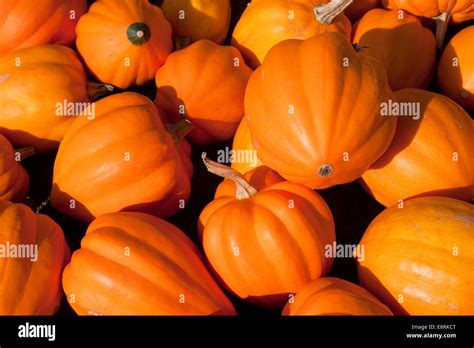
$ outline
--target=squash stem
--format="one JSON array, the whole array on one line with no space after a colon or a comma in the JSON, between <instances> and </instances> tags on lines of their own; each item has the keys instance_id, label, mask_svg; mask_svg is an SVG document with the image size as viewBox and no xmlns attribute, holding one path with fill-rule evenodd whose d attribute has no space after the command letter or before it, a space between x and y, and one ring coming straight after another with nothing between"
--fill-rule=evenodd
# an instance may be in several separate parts
<instances>
[{"instance_id":1,"label":"squash stem","mask_svg":"<svg viewBox=\"0 0 474 348\"><path fill-rule=\"evenodd\" d=\"M177 147L180 143L187 134L191 131L193 127L191 122L187 119L182 119L182 120L175 124L168 125L164 126L171 135Z\"/></svg>"},{"instance_id":2,"label":"squash stem","mask_svg":"<svg viewBox=\"0 0 474 348\"><path fill-rule=\"evenodd\" d=\"M202 154L202 159L208 171L214 174L233 181L236 185L237 188L236 193L236 198L240 200L243 199L248 199L256 195L258 191L252 186L248 182L240 173L230 167L220 164L211 160L207 158L207 155L204 151Z\"/></svg>"},{"instance_id":3,"label":"squash stem","mask_svg":"<svg viewBox=\"0 0 474 348\"><path fill-rule=\"evenodd\" d=\"M434 19L436 23L436 37L438 48L442 48L444 43L445 38L449 23L451 18L451 14L447 12L445 12L440 15L436 17L433 17L433 21Z\"/></svg>"},{"instance_id":4,"label":"squash stem","mask_svg":"<svg viewBox=\"0 0 474 348\"><path fill-rule=\"evenodd\" d=\"M30 157L36 154L36 153L33 147L31 146L30 146L14 150L16 154L20 154L20 160L22 161L29 157Z\"/></svg>"},{"instance_id":5,"label":"squash stem","mask_svg":"<svg viewBox=\"0 0 474 348\"><path fill-rule=\"evenodd\" d=\"M112 85L88 81L87 84L87 90L88 96L90 100L95 101L101 98L110 94L114 91L114 87Z\"/></svg>"},{"instance_id":6,"label":"squash stem","mask_svg":"<svg viewBox=\"0 0 474 348\"><path fill-rule=\"evenodd\" d=\"M326 4L320 5L314 8L314 12L316 17L316 19L319 23L328 25L332 23L334 19L346 9L354 0L332 0Z\"/></svg>"}]
</instances>

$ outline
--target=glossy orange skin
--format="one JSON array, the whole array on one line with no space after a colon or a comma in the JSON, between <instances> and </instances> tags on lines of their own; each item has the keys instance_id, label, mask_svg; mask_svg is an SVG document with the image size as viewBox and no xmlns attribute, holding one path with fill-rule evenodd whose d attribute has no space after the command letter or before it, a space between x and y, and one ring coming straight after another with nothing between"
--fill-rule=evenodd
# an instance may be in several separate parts
<instances>
[{"instance_id":1,"label":"glossy orange skin","mask_svg":"<svg viewBox=\"0 0 474 348\"><path fill-rule=\"evenodd\" d=\"M350 19L352 23L354 23L361 18L364 14L373 9L381 7L381 0L354 0L350 6L343 13Z\"/></svg>"},{"instance_id":2,"label":"glossy orange skin","mask_svg":"<svg viewBox=\"0 0 474 348\"><path fill-rule=\"evenodd\" d=\"M454 4L450 12L452 15L452 23L460 23L474 18L474 2L471 0L381 0L384 6L391 9L403 9L413 14L413 15L431 18L438 16L445 12L448 12L450 8L450 4Z\"/></svg>"},{"instance_id":3,"label":"glossy orange skin","mask_svg":"<svg viewBox=\"0 0 474 348\"><path fill-rule=\"evenodd\" d=\"M328 0L253 0L248 6L237 23L232 36L232 45L238 48L251 68L256 69L263 61L270 49L280 42L289 39L296 39L305 40L317 34L325 32L339 32L349 39L351 35L351 24L348 18L343 14L338 15L331 24L322 24L317 21L313 11L316 6L328 3ZM294 17L290 18L289 13L293 13Z\"/></svg>"},{"instance_id":4,"label":"glossy orange skin","mask_svg":"<svg viewBox=\"0 0 474 348\"><path fill-rule=\"evenodd\" d=\"M361 46L361 54L371 56L383 64L387 73L389 85L394 91L405 88L427 88L432 79L436 63L437 43L435 37L431 31L423 26L417 18L407 13L394 10L373 9L364 15L355 28L353 42Z\"/></svg>"},{"instance_id":5,"label":"glossy orange skin","mask_svg":"<svg viewBox=\"0 0 474 348\"><path fill-rule=\"evenodd\" d=\"M57 116L56 104L61 103L65 100L69 102L87 102L86 74L77 55L69 48L57 45L46 45L20 50L0 57L0 132L16 147L33 146L37 153L47 152L57 149L60 141L76 117L63 117Z\"/></svg>"},{"instance_id":6,"label":"glossy orange skin","mask_svg":"<svg viewBox=\"0 0 474 348\"><path fill-rule=\"evenodd\" d=\"M394 98L387 82L382 64L372 58L356 53L349 41L338 33L322 33L306 41L288 40L277 45L270 51L261 67L257 69L250 79L245 96L245 112L259 159L288 180L304 184L312 188L324 188L353 181L362 175L387 149L396 130L396 118L380 115L380 104ZM328 164L332 167L332 175L320 171ZM342 62L350 62L346 67Z\"/></svg>"},{"instance_id":7,"label":"glossy orange skin","mask_svg":"<svg viewBox=\"0 0 474 348\"><path fill-rule=\"evenodd\" d=\"M96 103L96 116L94 120L89 120L85 117L77 119L69 130L59 148L54 167L51 203L58 211L85 222L89 222L99 215L120 211L140 211L163 217L171 216L180 209L180 205L188 199L190 192L190 179L192 175L192 165L188 156L182 147L178 149L171 136L164 128L157 109L148 98L133 92L127 92L105 98ZM75 207L71 207L70 202L72 198L75 202Z\"/></svg>"},{"instance_id":8,"label":"glossy orange skin","mask_svg":"<svg viewBox=\"0 0 474 348\"><path fill-rule=\"evenodd\" d=\"M133 85L141 85L153 79L158 69L164 62L173 49L172 34L171 26L158 6L150 4L148 0L102 0L92 4L87 14L82 17L77 25L77 48L91 72L101 81L125 89ZM150 28L150 40L141 45L132 44L127 35L127 30L133 23L145 23Z\"/></svg>"},{"instance_id":9,"label":"glossy orange skin","mask_svg":"<svg viewBox=\"0 0 474 348\"><path fill-rule=\"evenodd\" d=\"M12 52L21 49L46 44L50 44L73 45L75 38L75 27L79 18L87 11L87 0L41 0L37 1L25 0L0 0L0 55Z\"/></svg>"},{"instance_id":10,"label":"glossy orange skin","mask_svg":"<svg viewBox=\"0 0 474 348\"><path fill-rule=\"evenodd\" d=\"M422 197L405 202L403 209L394 206L385 210L370 224L361 241L365 249L365 260L358 263L359 278L362 285L390 308L394 314L425 315L472 315L474 311L474 300L472 296L474 257L474 205L449 198L433 197Z\"/></svg>"},{"instance_id":11,"label":"glossy orange skin","mask_svg":"<svg viewBox=\"0 0 474 348\"><path fill-rule=\"evenodd\" d=\"M66 268L63 275L63 287L72 308L80 315L236 315L232 305L205 267L202 256L197 248L182 231L164 220L142 213L123 212L103 215L92 222L81 242L81 248L73 253L70 264Z\"/></svg>"},{"instance_id":12,"label":"glossy orange skin","mask_svg":"<svg viewBox=\"0 0 474 348\"><path fill-rule=\"evenodd\" d=\"M307 282L328 274L334 259L324 257L324 245L335 242L335 228L331 212L322 198L317 194L304 186L285 181L268 186L249 199L237 199L233 197L225 196L215 199L203 211L200 218L203 228L203 247L210 264L223 284L237 296L252 303L267 307L282 308L288 300L288 296L302 288Z\"/></svg>"},{"instance_id":13,"label":"glossy orange skin","mask_svg":"<svg viewBox=\"0 0 474 348\"><path fill-rule=\"evenodd\" d=\"M386 206L395 205L398 201L420 196L444 196L469 201L474 200L474 157L472 153L474 146L474 128L468 114L460 107L447 97L427 91L412 89L406 89L396 92L396 97L399 102L411 102L420 103L422 112L420 120L415 120L411 117L399 117L397 131L393 141L386 153L363 175L363 180L369 191L380 203ZM454 160L453 153L457 153L458 161Z\"/></svg>"},{"instance_id":14,"label":"glossy orange skin","mask_svg":"<svg viewBox=\"0 0 474 348\"><path fill-rule=\"evenodd\" d=\"M0 134L0 199L17 202L23 200L26 196L29 190L29 178L26 171L16 159L15 151L9 142L4 136Z\"/></svg>"},{"instance_id":15,"label":"glossy orange skin","mask_svg":"<svg viewBox=\"0 0 474 348\"><path fill-rule=\"evenodd\" d=\"M256 155L256 150L255 150L252 142L251 133L249 127L248 127L246 118L244 117L240 123L235 134L233 141L232 150L237 151L247 151ZM232 168L243 174L257 167L264 165L257 157L256 163L242 162L233 162L231 165Z\"/></svg>"},{"instance_id":16,"label":"glossy orange skin","mask_svg":"<svg viewBox=\"0 0 474 348\"><path fill-rule=\"evenodd\" d=\"M391 316L392 314L390 310L365 289L357 285L342 279L327 277L323 277L309 283L299 291L295 295L291 302L287 303L283 310L282 315L299 316L328 315L332 315L345 316L349 315L380 316Z\"/></svg>"},{"instance_id":17,"label":"glossy orange skin","mask_svg":"<svg viewBox=\"0 0 474 348\"><path fill-rule=\"evenodd\" d=\"M14 246L37 245L37 260L33 261L30 254L24 255L28 257L0 257L0 315L53 315L59 306L62 295L61 282L61 274L64 267L69 261L70 252L61 229L54 221L47 216L33 213L31 209L22 204L14 204L0 198L0 244L7 248Z\"/></svg>"},{"instance_id":18,"label":"glossy orange skin","mask_svg":"<svg viewBox=\"0 0 474 348\"><path fill-rule=\"evenodd\" d=\"M161 6L163 12L173 28L174 35L183 38L189 39L193 42L203 39L207 39L220 44L225 41L229 28L231 16L231 5L230 0L165 0Z\"/></svg>"},{"instance_id":19,"label":"glossy orange skin","mask_svg":"<svg viewBox=\"0 0 474 348\"><path fill-rule=\"evenodd\" d=\"M198 144L207 144L217 141L224 141L232 138L244 114L244 96L247 83L252 71L245 63L238 50L230 46L220 46L209 40L200 40L184 49L171 54L164 65L158 71L156 75L156 84L158 88L156 100L157 106L168 114L173 121L177 122L184 117L180 109L184 104L185 115L193 124L193 129L187 138Z\"/></svg>"},{"instance_id":20,"label":"glossy orange skin","mask_svg":"<svg viewBox=\"0 0 474 348\"><path fill-rule=\"evenodd\" d=\"M474 112L474 56L471 49L474 45L474 24L457 33L451 40L445 49L441 57L438 67L438 84L443 92L443 94L448 96L459 104L469 112ZM453 59L456 59L456 63L453 67Z\"/></svg>"},{"instance_id":21,"label":"glossy orange skin","mask_svg":"<svg viewBox=\"0 0 474 348\"><path fill-rule=\"evenodd\" d=\"M258 191L275 184L285 181L278 173L263 165L248 171L243 175L247 182ZM224 198L228 198L232 200L236 197L237 190L234 182L228 179L224 179L218 186L214 195L214 199ZM206 209L201 213L198 222L198 231L199 239L202 241L204 226L204 222L208 220L211 215L221 206L219 205L208 205Z\"/></svg>"}]
</instances>

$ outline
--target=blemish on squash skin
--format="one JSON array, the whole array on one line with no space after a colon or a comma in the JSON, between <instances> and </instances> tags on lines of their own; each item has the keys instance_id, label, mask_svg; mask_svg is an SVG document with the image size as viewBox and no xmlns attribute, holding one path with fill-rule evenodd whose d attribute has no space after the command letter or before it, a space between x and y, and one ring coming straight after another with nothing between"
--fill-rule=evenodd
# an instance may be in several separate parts
<instances>
[{"instance_id":1,"label":"blemish on squash skin","mask_svg":"<svg viewBox=\"0 0 474 348\"><path fill-rule=\"evenodd\" d=\"M9 79L10 75L9 73L3 73L5 74L1 74L0 77L0 84L4 83L5 82Z\"/></svg>"}]
</instances>

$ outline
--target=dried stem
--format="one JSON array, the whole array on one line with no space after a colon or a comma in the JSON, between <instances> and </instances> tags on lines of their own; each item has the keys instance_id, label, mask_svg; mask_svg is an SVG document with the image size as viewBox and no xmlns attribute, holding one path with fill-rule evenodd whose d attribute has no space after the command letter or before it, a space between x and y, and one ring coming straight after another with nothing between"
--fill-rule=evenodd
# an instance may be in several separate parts
<instances>
[{"instance_id":1,"label":"dried stem","mask_svg":"<svg viewBox=\"0 0 474 348\"><path fill-rule=\"evenodd\" d=\"M176 145L179 146L180 143L187 134L191 131L193 127L191 122L187 119L182 119L182 120L175 124L169 125L164 126L171 135Z\"/></svg>"},{"instance_id":2,"label":"dried stem","mask_svg":"<svg viewBox=\"0 0 474 348\"><path fill-rule=\"evenodd\" d=\"M109 95L114 91L114 87L112 85L88 81L87 84L87 92L90 100L95 101L105 96Z\"/></svg>"},{"instance_id":3,"label":"dried stem","mask_svg":"<svg viewBox=\"0 0 474 348\"><path fill-rule=\"evenodd\" d=\"M334 19L346 9L354 0L332 0L326 4L320 5L314 8L314 12L317 20L319 23L328 25L332 23Z\"/></svg>"}]
</instances>

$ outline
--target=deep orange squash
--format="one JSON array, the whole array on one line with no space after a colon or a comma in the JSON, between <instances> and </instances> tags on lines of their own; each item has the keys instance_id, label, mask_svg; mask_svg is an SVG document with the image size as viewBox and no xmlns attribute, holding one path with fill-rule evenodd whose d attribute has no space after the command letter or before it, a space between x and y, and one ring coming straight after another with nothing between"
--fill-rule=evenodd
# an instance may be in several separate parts
<instances>
[{"instance_id":1,"label":"deep orange squash","mask_svg":"<svg viewBox=\"0 0 474 348\"><path fill-rule=\"evenodd\" d=\"M474 47L474 24L464 29L455 35L444 50L438 66L438 84L445 95L448 96L459 104L469 112L474 112L474 55L471 48Z\"/></svg>"},{"instance_id":2,"label":"deep orange squash","mask_svg":"<svg viewBox=\"0 0 474 348\"><path fill-rule=\"evenodd\" d=\"M24 0L0 0L0 55L12 52L21 49L46 44L50 44L73 45L75 38L75 27L78 20L87 10L87 0L42 0L38 1Z\"/></svg>"},{"instance_id":3,"label":"deep orange squash","mask_svg":"<svg viewBox=\"0 0 474 348\"><path fill-rule=\"evenodd\" d=\"M384 67L375 59L357 53L348 40L338 33L322 33L308 40L287 40L274 47L267 56L264 62L251 77L246 91L245 102L245 112L259 159L288 180L304 184L312 188L324 188L353 181L361 176L387 149L396 130L396 118L381 116L381 104L390 102L394 96L387 83Z\"/></svg>"},{"instance_id":4,"label":"deep orange squash","mask_svg":"<svg viewBox=\"0 0 474 348\"><path fill-rule=\"evenodd\" d=\"M435 67L437 46L435 37L430 30L422 26L421 22L414 16L402 11L377 9L373 9L364 15L357 25L354 33L353 42L360 46L361 54L370 56L376 59L384 65L390 87L394 90L406 88L427 88L432 79Z\"/></svg>"},{"instance_id":5,"label":"deep orange squash","mask_svg":"<svg viewBox=\"0 0 474 348\"><path fill-rule=\"evenodd\" d=\"M291 316L336 315L354 315L377 316L388 316L392 315L391 311L368 291L361 287L342 279L325 277L313 281L304 286L287 304L284 308L282 314Z\"/></svg>"},{"instance_id":6,"label":"deep orange squash","mask_svg":"<svg viewBox=\"0 0 474 348\"><path fill-rule=\"evenodd\" d=\"M33 213L31 209L22 204L14 204L8 201L0 199L0 268L2 276L0 282L0 315L53 315L59 306L62 295L61 282L61 274L64 267L69 261L70 252L61 229L54 221L47 216Z\"/></svg>"},{"instance_id":7,"label":"deep orange squash","mask_svg":"<svg viewBox=\"0 0 474 348\"><path fill-rule=\"evenodd\" d=\"M76 117L68 117L63 106L65 103L85 103L89 101L86 80L86 74L76 54L69 48L57 45L46 45L21 50L1 56L0 61L0 132L16 147L33 146L37 152L44 152L51 151L57 148L64 134Z\"/></svg>"},{"instance_id":8,"label":"deep orange squash","mask_svg":"<svg viewBox=\"0 0 474 348\"><path fill-rule=\"evenodd\" d=\"M258 158L252 142L250 129L247 124L247 119L244 117L238 127L233 140L232 150L237 153L242 153L245 155L243 157L247 159L251 158L257 160L247 161L233 161L231 165L232 168L243 174L257 167L264 165Z\"/></svg>"},{"instance_id":9,"label":"deep orange squash","mask_svg":"<svg viewBox=\"0 0 474 348\"><path fill-rule=\"evenodd\" d=\"M4 136L0 134L0 199L18 202L25 198L29 190L29 177L26 171L19 163L23 159L34 154L34 151L32 147L24 148L15 151L9 142Z\"/></svg>"},{"instance_id":10,"label":"deep orange squash","mask_svg":"<svg viewBox=\"0 0 474 348\"><path fill-rule=\"evenodd\" d=\"M227 36L229 28L231 16L231 4L230 0L165 0L161 6L162 11L172 26L174 34L180 43L187 42L194 42L203 39L207 39L219 43L223 43Z\"/></svg>"},{"instance_id":11,"label":"deep orange squash","mask_svg":"<svg viewBox=\"0 0 474 348\"><path fill-rule=\"evenodd\" d=\"M164 16L160 8L149 3L149 0L102 0L92 4L88 13L81 17L77 25L77 48L91 72L101 81L125 89L133 85L141 85L153 79L158 69L164 62L173 49L172 34L171 26Z\"/></svg>"},{"instance_id":12,"label":"deep orange squash","mask_svg":"<svg viewBox=\"0 0 474 348\"><path fill-rule=\"evenodd\" d=\"M472 295L474 280L474 205L448 198L434 197L424 197L407 201L402 208L394 206L385 210L370 224L360 243L365 249L365 259L358 262L358 271L361 284L391 309L394 314L427 315L472 315L474 311L474 299Z\"/></svg>"},{"instance_id":13,"label":"deep orange squash","mask_svg":"<svg viewBox=\"0 0 474 348\"><path fill-rule=\"evenodd\" d=\"M234 181L237 186L236 196L223 196L212 201L203 211L200 218L203 229L203 247L210 264L225 286L240 298L259 305L273 307L281 309L287 301L289 295L299 290L308 282L328 273L334 259L324 256L324 246L335 242L335 229L332 214L323 199L316 193L304 186L285 181L266 187L258 192L237 171L209 160L203 154L206 165L210 171Z\"/></svg>"},{"instance_id":14,"label":"deep orange squash","mask_svg":"<svg viewBox=\"0 0 474 348\"><path fill-rule=\"evenodd\" d=\"M175 139L165 130L156 107L148 98L134 92L127 92L105 98L96 103L96 116L94 120L82 118L76 120L66 134L61 144L55 161L51 199L52 206L63 213L88 223L101 214L126 210L146 212L159 216L167 217L177 212L184 205L190 194L190 179L192 175L192 163L182 147L177 146L184 135L183 131L188 131L186 123L182 123L173 130Z\"/></svg>"},{"instance_id":15,"label":"deep orange squash","mask_svg":"<svg viewBox=\"0 0 474 348\"><path fill-rule=\"evenodd\" d=\"M158 71L156 75L156 84L158 88L156 100L158 107L166 112L175 123L185 117L192 121L194 127L189 136L192 141L199 144L207 144L212 142L228 140L233 137L244 114L244 95L246 86L252 71L245 63L238 50L230 46L221 46L209 40L201 40L185 48L172 54Z\"/></svg>"},{"instance_id":16,"label":"deep orange squash","mask_svg":"<svg viewBox=\"0 0 474 348\"><path fill-rule=\"evenodd\" d=\"M469 201L474 200L474 156L472 155L474 147L474 129L469 116L462 108L445 96L421 90L411 89L396 91L396 98L401 103L420 103L420 119L416 120L411 117L399 117L396 135L388 150L363 176L363 180L369 191L379 202L386 206L394 205L400 200L421 196L444 196Z\"/></svg>"},{"instance_id":17,"label":"deep orange squash","mask_svg":"<svg viewBox=\"0 0 474 348\"><path fill-rule=\"evenodd\" d=\"M456 24L464 22L474 18L474 2L471 0L381 0L384 6L390 9L398 9L405 10L416 16L432 18L437 22L436 38L437 36L438 47L442 47L447 29L450 21Z\"/></svg>"},{"instance_id":18,"label":"deep orange squash","mask_svg":"<svg viewBox=\"0 0 474 348\"><path fill-rule=\"evenodd\" d=\"M164 220L142 213L123 212L103 215L92 222L81 242L81 248L72 255L71 262L66 268L63 275L63 287L72 308L80 315L236 315L232 305L205 267L202 256L196 247L182 231Z\"/></svg>"},{"instance_id":19,"label":"deep orange squash","mask_svg":"<svg viewBox=\"0 0 474 348\"><path fill-rule=\"evenodd\" d=\"M381 0L355 0L345 9L344 14L351 20L352 24L359 20L365 14L372 9L381 7Z\"/></svg>"},{"instance_id":20,"label":"deep orange squash","mask_svg":"<svg viewBox=\"0 0 474 348\"><path fill-rule=\"evenodd\" d=\"M339 32L349 39L351 35L351 25L349 20L342 12L351 2L347 0L254 0L248 6L236 25L232 37L232 45L238 48L246 60L247 64L254 69L260 65L271 48L280 42L289 39L307 39L317 34L325 32Z\"/></svg>"}]
</instances>

